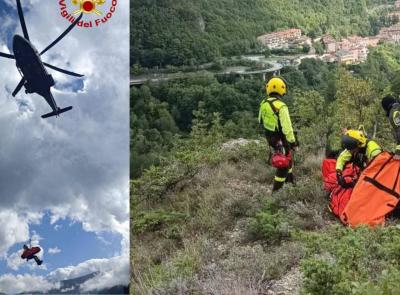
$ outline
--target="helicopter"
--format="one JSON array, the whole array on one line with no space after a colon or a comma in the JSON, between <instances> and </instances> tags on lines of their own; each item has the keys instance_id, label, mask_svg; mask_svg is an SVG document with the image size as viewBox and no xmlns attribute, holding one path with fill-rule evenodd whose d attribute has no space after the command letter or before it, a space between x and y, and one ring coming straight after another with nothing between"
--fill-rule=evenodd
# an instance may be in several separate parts
<instances>
[{"instance_id":1,"label":"helicopter","mask_svg":"<svg viewBox=\"0 0 400 295\"><path fill-rule=\"evenodd\" d=\"M77 77L82 77L84 76L52 65L42 61L41 56L60 41L75 27L82 17L82 12L75 20L62 34L39 53L30 40L20 0L16 0L18 14L23 33L23 37L18 34L14 35L12 45L14 55L0 52L0 57L2 57L15 60L17 68L22 77L12 94L13 98L24 86L26 94L35 93L43 97L50 106L52 111L41 116L42 118L46 118L59 115L72 109L74 107L70 106L63 108L59 108L51 92L51 87L55 85L55 82L51 74L47 72L46 67L65 74Z\"/></svg>"}]
</instances>

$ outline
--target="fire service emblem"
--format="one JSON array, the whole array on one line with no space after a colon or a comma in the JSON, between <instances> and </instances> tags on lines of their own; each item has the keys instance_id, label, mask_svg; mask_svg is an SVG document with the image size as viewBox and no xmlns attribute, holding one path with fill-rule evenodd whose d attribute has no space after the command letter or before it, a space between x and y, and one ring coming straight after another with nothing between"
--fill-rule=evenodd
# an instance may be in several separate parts
<instances>
[{"instance_id":1,"label":"fire service emblem","mask_svg":"<svg viewBox=\"0 0 400 295\"><path fill-rule=\"evenodd\" d=\"M108 22L113 16L116 10L118 0L58 0L59 4L61 16L70 22L73 23L76 19L81 13L88 15L92 15L97 18L90 18L90 16L86 17L89 19L79 21L77 26L82 27L88 28L97 27L102 25Z\"/></svg>"},{"instance_id":2,"label":"fire service emblem","mask_svg":"<svg viewBox=\"0 0 400 295\"><path fill-rule=\"evenodd\" d=\"M97 9L96 6L100 6L105 4L104 3L107 1L103 0L71 0L72 4L76 6L79 6L79 9L75 10L73 13L74 15L82 13L91 14L89 13L94 13L98 15L102 15L102 12Z\"/></svg>"}]
</instances>

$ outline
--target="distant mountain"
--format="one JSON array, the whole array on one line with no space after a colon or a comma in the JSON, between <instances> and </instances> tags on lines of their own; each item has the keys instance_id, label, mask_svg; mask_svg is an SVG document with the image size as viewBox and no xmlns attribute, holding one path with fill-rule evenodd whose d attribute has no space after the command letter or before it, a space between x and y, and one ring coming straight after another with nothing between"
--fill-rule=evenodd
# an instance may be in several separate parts
<instances>
[{"instance_id":1,"label":"distant mountain","mask_svg":"<svg viewBox=\"0 0 400 295\"><path fill-rule=\"evenodd\" d=\"M129 287L127 286L116 286L114 287L105 289L98 291L97 290L97 294L129 294Z\"/></svg>"},{"instance_id":2,"label":"distant mountain","mask_svg":"<svg viewBox=\"0 0 400 295\"><path fill-rule=\"evenodd\" d=\"M60 281L60 289L52 289L45 293L39 292L25 292L19 294L33 294L31 293L38 294L88 294L88 292L83 292L81 289L82 284L91 279L97 276L100 272L96 272L72 279ZM91 294L129 294L129 290L128 286L122 286L118 285L120 286L115 286L91 292Z\"/></svg>"},{"instance_id":3,"label":"distant mountain","mask_svg":"<svg viewBox=\"0 0 400 295\"><path fill-rule=\"evenodd\" d=\"M81 277L75 278L74 279L64 280L60 282L60 289L49 292L50 293L59 292L65 294L76 294L80 293L80 286L84 283L90 279L94 278L98 273L99 272L95 272Z\"/></svg>"}]
</instances>

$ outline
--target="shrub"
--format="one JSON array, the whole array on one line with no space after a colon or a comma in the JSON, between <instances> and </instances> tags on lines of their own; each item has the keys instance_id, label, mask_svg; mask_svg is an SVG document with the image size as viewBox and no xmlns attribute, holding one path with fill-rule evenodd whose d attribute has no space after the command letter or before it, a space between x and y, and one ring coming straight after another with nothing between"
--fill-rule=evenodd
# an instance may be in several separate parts
<instances>
[{"instance_id":1,"label":"shrub","mask_svg":"<svg viewBox=\"0 0 400 295\"><path fill-rule=\"evenodd\" d=\"M247 217L248 213L252 208L251 200L249 200L248 196L241 194L235 194L224 200L222 204L222 212L229 218Z\"/></svg>"},{"instance_id":2,"label":"shrub","mask_svg":"<svg viewBox=\"0 0 400 295\"><path fill-rule=\"evenodd\" d=\"M169 165L167 170L166 167L158 167L152 166L144 172L142 177L136 180L133 180L131 185L132 205L135 206L138 204L152 204L157 202L165 192L175 184L183 179L189 175L189 168L183 164L177 161L174 161Z\"/></svg>"},{"instance_id":3,"label":"shrub","mask_svg":"<svg viewBox=\"0 0 400 295\"><path fill-rule=\"evenodd\" d=\"M304 261L302 265L302 271L305 277L303 282L304 294L318 294L322 295L339 294L335 292L337 292L336 285L341 282L342 277L340 272L340 268L333 262L328 261L321 259L316 258L312 258Z\"/></svg>"},{"instance_id":4,"label":"shrub","mask_svg":"<svg viewBox=\"0 0 400 295\"><path fill-rule=\"evenodd\" d=\"M169 227L176 223L180 222L185 219L186 215L181 213L175 212L167 212L162 209L158 209L160 210L155 210L146 212L142 212L137 216L133 219L133 229L136 234L140 234L146 232L156 231L164 227Z\"/></svg>"},{"instance_id":5,"label":"shrub","mask_svg":"<svg viewBox=\"0 0 400 295\"><path fill-rule=\"evenodd\" d=\"M384 270L379 278L376 282L366 282L361 284L359 283L353 283L356 288L355 294L364 295L380 295L397 294L399 293L399 289L400 271L392 267L391 266L388 270Z\"/></svg>"},{"instance_id":6,"label":"shrub","mask_svg":"<svg viewBox=\"0 0 400 295\"><path fill-rule=\"evenodd\" d=\"M141 273L134 272L134 277L135 281L134 288L135 286L134 294L162 294L164 289L168 289L172 281L184 281L193 277L200 267L202 262L202 255L201 250L203 241L200 240L194 243L190 241L185 241L185 247L181 250L177 251L174 256L171 257L166 261L160 264L152 265L148 266L149 270Z\"/></svg>"},{"instance_id":7,"label":"shrub","mask_svg":"<svg viewBox=\"0 0 400 295\"><path fill-rule=\"evenodd\" d=\"M259 239L266 239L267 242L272 244L280 242L284 238L290 236L290 229L288 221L286 220L284 211L278 207L277 203L271 199L267 199L265 207L261 212L257 213L250 223L250 232L254 238Z\"/></svg>"},{"instance_id":8,"label":"shrub","mask_svg":"<svg viewBox=\"0 0 400 295\"><path fill-rule=\"evenodd\" d=\"M304 273L304 293L311 294L398 294L398 280L400 276L399 248L400 234L397 228L392 226L372 229L367 227L359 227L355 229L346 228L339 226L331 226L325 232L301 233L295 236L305 242L307 248L306 257L302 262L302 269Z\"/></svg>"}]
</instances>

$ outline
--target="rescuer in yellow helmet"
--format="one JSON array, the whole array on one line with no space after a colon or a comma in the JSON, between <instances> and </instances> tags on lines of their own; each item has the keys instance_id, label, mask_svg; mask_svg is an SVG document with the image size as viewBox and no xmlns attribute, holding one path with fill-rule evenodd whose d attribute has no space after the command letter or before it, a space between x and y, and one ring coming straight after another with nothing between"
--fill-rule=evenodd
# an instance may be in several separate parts
<instances>
[{"instance_id":1,"label":"rescuer in yellow helmet","mask_svg":"<svg viewBox=\"0 0 400 295\"><path fill-rule=\"evenodd\" d=\"M283 146L286 156L290 155L297 144L290 117L288 107L281 99L287 92L287 84L281 77L274 77L268 81L265 88L267 97L260 103L259 118L260 125L264 131L269 145L276 151L281 150ZM273 187L273 192L281 188L285 182L294 182L292 160L288 168L278 168L275 175Z\"/></svg>"},{"instance_id":2,"label":"rescuer in yellow helmet","mask_svg":"<svg viewBox=\"0 0 400 295\"><path fill-rule=\"evenodd\" d=\"M337 178L338 182L342 187L347 187L355 185L353 184L346 184L342 172L346 163L351 162L363 169L368 162L369 162L376 156L382 152L382 148L374 141L367 138L364 131L360 130L350 129L351 130L346 130L344 134L341 139L342 145L344 149L339 156L337 160L336 165Z\"/></svg>"}]
</instances>

